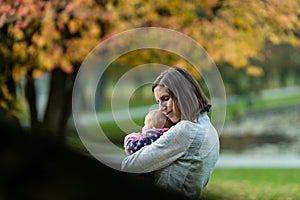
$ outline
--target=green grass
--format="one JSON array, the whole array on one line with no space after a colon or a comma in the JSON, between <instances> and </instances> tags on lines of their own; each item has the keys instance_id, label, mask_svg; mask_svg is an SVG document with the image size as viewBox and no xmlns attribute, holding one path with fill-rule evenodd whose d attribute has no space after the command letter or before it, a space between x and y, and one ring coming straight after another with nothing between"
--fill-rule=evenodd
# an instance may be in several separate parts
<instances>
[{"instance_id":1,"label":"green grass","mask_svg":"<svg viewBox=\"0 0 300 200\"><path fill-rule=\"evenodd\" d=\"M127 134L131 133L129 132L127 133L118 126L115 121L111 122L105 123L100 123L100 125L103 131L107 136L110 139L114 141L119 141L123 139L126 135ZM142 130L131 130L129 126L131 123L128 121L118 122L121 123L122 123L122 127L126 128L132 131L133 132L138 132ZM144 118L145 117L140 117L142 118L136 118L132 120L138 125L142 127L143 126Z\"/></svg>"},{"instance_id":2,"label":"green grass","mask_svg":"<svg viewBox=\"0 0 300 200\"><path fill-rule=\"evenodd\" d=\"M259 199L264 200L287 200L300 199L300 169L283 169L273 168L269 169L263 168L244 168L240 169L234 168L233 169L227 168L216 168L213 174L209 183L204 190L201 199L211 200L215 199L232 200L255 200Z\"/></svg>"},{"instance_id":3,"label":"green grass","mask_svg":"<svg viewBox=\"0 0 300 200\"><path fill-rule=\"evenodd\" d=\"M300 99L300 94L293 96L289 97L285 97L274 99L265 100L258 98L251 102L251 104L244 99L242 99L230 105L227 105L226 110L226 120L230 120L234 119L234 117L238 116L238 117L245 114L249 111L253 112L257 111L261 111L261 112L265 111L269 109L278 108L282 108L287 106L298 105L299 105Z\"/></svg>"},{"instance_id":4,"label":"green grass","mask_svg":"<svg viewBox=\"0 0 300 200\"><path fill-rule=\"evenodd\" d=\"M297 95L289 97L275 99L269 100L264 100L258 99L253 106L253 108L258 109L264 108L268 108L279 107L289 105L299 104L300 100L300 94L298 95Z\"/></svg>"}]
</instances>

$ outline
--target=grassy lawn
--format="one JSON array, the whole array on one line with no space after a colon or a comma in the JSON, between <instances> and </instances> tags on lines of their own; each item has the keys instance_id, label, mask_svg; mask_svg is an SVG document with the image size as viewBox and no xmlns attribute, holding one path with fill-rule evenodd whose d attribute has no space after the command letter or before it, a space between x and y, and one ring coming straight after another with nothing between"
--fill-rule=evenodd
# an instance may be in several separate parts
<instances>
[{"instance_id":1,"label":"grassy lawn","mask_svg":"<svg viewBox=\"0 0 300 200\"><path fill-rule=\"evenodd\" d=\"M214 172L208 185L204 190L202 197L203 200L213 200L217 199L228 200L275 200L293 200L300 199L300 169L285 169L247 168L243 168L239 169L235 168L232 169L228 168L217 168Z\"/></svg>"},{"instance_id":2,"label":"grassy lawn","mask_svg":"<svg viewBox=\"0 0 300 200\"><path fill-rule=\"evenodd\" d=\"M287 106L298 105L299 105L300 99L300 94L295 96L287 97L278 97L277 99L273 99L265 100L258 98L254 100L253 100L251 104L244 99L239 100L233 104L229 105L227 105L226 110L226 120L230 120L234 119L234 117L245 114L249 111L253 112L257 111L261 111L262 112L269 109L278 108L282 108Z\"/></svg>"}]
</instances>

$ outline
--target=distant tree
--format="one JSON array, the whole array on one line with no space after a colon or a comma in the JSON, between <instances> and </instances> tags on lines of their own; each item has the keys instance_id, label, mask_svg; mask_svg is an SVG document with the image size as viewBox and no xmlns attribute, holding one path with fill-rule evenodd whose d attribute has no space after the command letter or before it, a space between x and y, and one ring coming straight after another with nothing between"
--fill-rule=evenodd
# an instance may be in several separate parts
<instances>
[{"instance_id":1,"label":"distant tree","mask_svg":"<svg viewBox=\"0 0 300 200\"><path fill-rule=\"evenodd\" d=\"M260 57L255 59L256 58L250 58L250 60L254 65L261 66L264 72L263 81L265 87L276 84L283 87L288 85L288 82L292 82L295 84L299 83L300 60L298 55L300 54L300 48L292 45L288 43L284 43L274 44L267 39L263 48L260 53ZM277 83L273 81L277 79Z\"/></svg>"}]
</instances>

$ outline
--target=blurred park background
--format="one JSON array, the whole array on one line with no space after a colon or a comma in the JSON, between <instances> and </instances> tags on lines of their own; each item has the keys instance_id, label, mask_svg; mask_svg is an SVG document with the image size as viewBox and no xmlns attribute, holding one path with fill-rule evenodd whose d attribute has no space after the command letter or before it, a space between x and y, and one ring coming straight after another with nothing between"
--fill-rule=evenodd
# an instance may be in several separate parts
<instances>
[{"instance_id":1,"label":"blurred park background","mask_svg":"<svg viewBox=\"0 0 300 200\"><path fill-rule=\"evenodd\" d=\"M1 123L8 123L34 135L38 135L60 143L80 153L87 153L76 132L72 117L72 92L76 75L83 61L98 44L117 33L138 27L162 27L172 29L183 33L197 41L207 52L215 62L223 79L227 96L226 119L220 138L221 144L220 161L210 183L204 193L204 199L299 199L300 189L300 76L300 1L258 0L246 1L230 0L169 0L156 2L140 0L81 0L59 1L27 0L5 1L1 0L0 5L0 58L1 62L0 89L0 103ZM98 86L96 96L96 109L100 124L90 124L91 133L99 125L111 140L122 149L123 138L127 134L116 124L111 115L111 97L115 85L122 75L137 66L148 63L160 63L169 66L180 66L190 71L197 78L209 97L204 80L186 60L172 53L156 49L143 49L127 53L118 58L107 68ZM129 102L132 118L138 125L142 126L145 114L155 103L149 84L137 88L132 95ZM134 77L123 89L124 94L139 84ZM81 97L84 104L86 98L90 98L93 92L87 87ZM128 105L123 102L121 92L119 108L121 112ZM101 141L95 141L96 145L101 145Z\"/></svg>"}]
</instances>

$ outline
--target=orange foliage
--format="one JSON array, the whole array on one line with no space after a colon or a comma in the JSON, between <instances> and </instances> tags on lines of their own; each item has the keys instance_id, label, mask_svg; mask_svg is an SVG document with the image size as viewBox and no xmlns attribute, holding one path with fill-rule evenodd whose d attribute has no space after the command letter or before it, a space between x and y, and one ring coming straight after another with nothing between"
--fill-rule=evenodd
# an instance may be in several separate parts
<instances>
[{"instance_id":1,"label":"orange foliage","mask_svg":"<svg viewBox=\"0 0 300 200\"><path fill-rule=\"evenodd\" d=\"M221 0L170 0L153 2L149 0L108 0L104 1L84 0L57 0L53 1L33 0L22 0L8 1L0 0L0 25L2 38L0 48L1 60L14 61L13 65L6 65L14 72L9 74L24 73L24 69L31 70L51 70L57 67L61 68L67 73L72 73L80 64L88 54L97 44L113 34L137 27L154 26L170 28L184 33L196 40L206 49L211 57L217 62L226 62L237 68L246 67L249 75L259 76L263 73L260 69L249 65L249 57L258 57L266 39L276 44L283 42L294 45L300 45L299 33L300 29L300 5L298 0L281 1L277 0L248 0L244 1L236 0L225 1ZM187 67L180 59L175 60L171 57L169 61L173 64L182 64ZM144 54L137 63L141 63L149 58ZM121 60L128 63L134 60L130 56ZM4 76L0 81L0 85L3 91L5 80Z\"/></svg>"}]
</instances>

